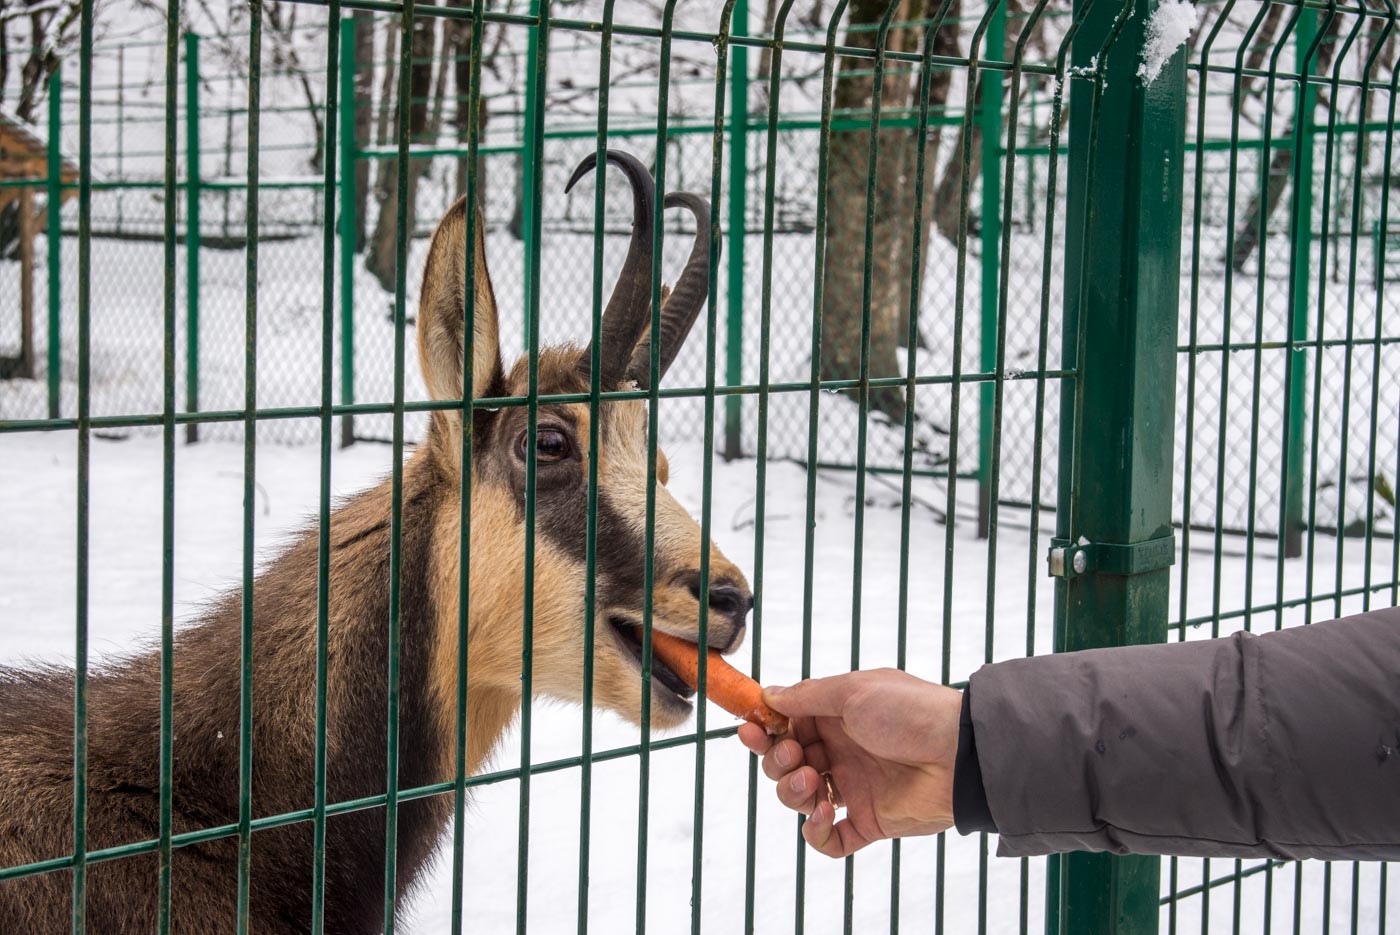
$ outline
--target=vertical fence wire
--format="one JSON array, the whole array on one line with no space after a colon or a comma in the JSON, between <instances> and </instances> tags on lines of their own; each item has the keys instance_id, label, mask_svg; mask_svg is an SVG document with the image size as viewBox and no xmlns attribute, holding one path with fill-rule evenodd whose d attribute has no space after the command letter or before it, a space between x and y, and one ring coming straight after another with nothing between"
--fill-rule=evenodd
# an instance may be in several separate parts
<instances>
[{"instance_id":1,"label":"vertical fence wire","mask_svg":"<svg viewBox=\"0 0 1400 935\"><path fill-rule=\"evenodd\" d=\"M46 224L48 307L48 335L46 389L48 419L58 419L61 413L62 335L61 314L61 290L62 276L61 249L62 241L61 214L63 167L60 151L63 100L62 68L60 64L55 66L49 80L48 134L49 138L46 149ZM80 55L91 55L91 35L84 45L80 37ZM80 110L84 108L80 89ZM80 23L84 13L80 5ZM90 101L86 105L90 113Z\"/></svg>"},{"instance_id":2,"label":"vertical fence wire","mask_svg":"<svg viewBox=\"0 0 1400 935\"><path fill-rule=\"evenodd\" d=\"M715 422L718 286L721 230L713 208L721 196L724 146L726 75L736 0L725 0L715 41L716 59L711 170L708 229L709 238L708 253L705 346L703 455L701 497L699 583L697 617L697 684L696 688L691 897L691 935L700 935L703 903L703 858L705 803L706 708L708 673L710 569L713 508L714 430ZM734 127L748 118L736 105L732 118ZM658 208L665 209L665 196L659 195Z\"/></svg>"},{"instance_id":3,"label":"vertical fence wire","mask_svg":"<svg viewBox=\"0 0 1400 935\"><path fill-rule=\"evenodd\" d=\"M810 366L808 464L815 465L818 460L818 436L821 384L821 347L823 327L823 289L826 257L827 201L829 187L831 127L837 29L849 0L838 0L828 22L823 60L821 110L819 127L816 223L813 238L815 252ZM801 677L805 679L811 676L812 634L815 560L816 496L817 471L808 469L807 475L805 521ZM796 878L794 916L794 935L802 935L805 929L806 846L801 834L802 818L796 820Z\"/></svg>"},{"instance_id":4,"label":"vertical fence wire","mask_svg":"<svg viewBox=\"0 0 1400 935\"><path fill-rule=\"evenodd\" d=\"M532 726L533 647L535 619L535 577L538 474L536 452L538 433L540 326L540 241L542 208L538 196L527 202L526 232L527 266L525 321L528 362L527 408L526 461L523 600L524 604L521 666L520 791L518 833L517 932L523 935L527 930L528 902L528 867L530 816L530 777ZM527 64L533 71L533 92L526 116L533 129L527 137L531 149L527 160L533 175L526 183L533 192L542 193L545 104L550 50L550 0L538 0L536 59Z\"/></svg>"},{"instance_id":5,"label":"vertical fence wire","mask_svg":"<svg viewBox=\"0 0 1400 935\"><path fill-rule=\"evenodd\" d=\"M750 659L752 677L761 683L761 654L763 625L766 528L769 411L771 368L771 339L774 261L773 254L778 130L783 68L783 41L794 0L784 0L776 12L772 26L769 70L766 148L763 195L763 239L760 284L759 332L760 336L757 413L754 555L754 605L752 613ZM758 768L758 757L751 757L748 764L746 817L744 935L753 935L756 905ZM734 119L748 120L747 102L734 102Z\"/></svg>"},{"instance_id":6,"label":"vertical fence wire","mask_svg":"<svg viewBox=\"0 0 1400 935\"><path fill-rule=\"evenodd\" d=\"M1221 328L1220 400L1217 433L1217 459L1214 521L1212 601L1212 637L1218 637L1222 607L1222 588L1224 568L1224 513L1227 445L1230 405L1229 387L1233 354L1229 350L1233 341L1232 318L1235 265L1233 259L1236 223L1237 185L1243 63L1250 41L1268 13L1267 5L1261 5L1238 43L1231 92L1229 167L1227 172L1225 260ZM1236 933L1238 929L1241 893L1240 882L1241 860L1234 860L1233 912ZM1198 107L1197 143L1198 157L1197 178L1204 166L1199 151L1206 127L1199 120L1205 111ZM1218 15L1212 40L1228 19L1235 0L1228 0ZM1208 918L1209 893L1209 889L1202 894L1203 918ZM1207 97L1204 71L1198 100L1203 104ZM1203 862L1203 879L1209 879L1209 860ZM1193 254L1193 263L1198 263L1200 250L1198 241ZM1203 49L1203 62L1209 59L1209 47ZM1250 604L1246 588L1246 608ZM1257 384L1257 370L1253 377Z\"/></svg>"},{"instance_id":7,"label":"vertical fence wire","mask_svg":"<svg viewBox=\"0 0 1400 935\"><path fill-rule=\"evenodd\" d=\"M243 538L240 649L240 703L239 732L237 924L240 935L247 935L250 929L252 830L253 732L254 728L253 677L255 548L256 482L257 388L259 218L262 0L253 0L250 4L248 109L247 120L247 185L246 190L244 418L242 532ZM170 141L173 159L173 134Z\"/></svg>"},{"instance_id":8,"label":"vertical fence wire","mask_svg":"<svg viewBox=\"0 0 1400 935\"><path fill-rule=\"evenodd\" d=\"M1246 540L1244 604L1246 609L1245 625L1247 629L1252 621L1256 535L1257 490L1260 473L1258 452L1260 425L1264 332L1269 223L1268 213L1260 211L1256 241L1259 259L1257 263L1255 317L1255 344L1253 352L1253 383L1252 387L1248 522ZM1261 138L1260 167L1261 188L1268 185L1273 149L1273 124L1279 61L1302 11L1299 4L1286 22L1282 34L1275 39L1270 56L1264 96L1264 119ZM1265 911L1263 935L1271 935L1274 877L1272 860L1265 868ZM1171 913L1175 927L1177 859L1172 857ZM1280 523L1278 545L1279 565L1286 550L1287 533ZM1204 93L1205 70L1200 73L1201 87L1199 93ZM1187 615L1183 604L1178 608L1183 621ZM1291 354L1285 350L1285 371ZM1280 503L1287 503L1285 495L1280 497Z\"/></svg>"},{"instance_id":9,"label":"vertical fence wire","mask_svg":"<svg viewBox=\"0 0 1400 935\"><path fill-rule=\"evenodd\" d=\"M402 620L402 557L405 375L406 277L409 232L408 225L410 127L412 46L416 7L415 0L405 0L400 16L400 40L397 97L398 119L394 234L395 238L393 379L389 583L386 735L383 924L385 935L394 935L397 910L397 863L399 791L399 740Z\"/></svg>"},{"instance_id":10,"label":"vertical fence wire","mask_svg":"<svg viewBox=\"0 0 1400 935\"><path fill-rule=\"evenodd\" d=\"M82 0L80 7L79 90L79 202L77 297L78 308L77 419L75 601L75 672L74 729L72 931L76 935L86 932L87 877L89 630L91 449L91 382L90 359L91 319L91 230L90 221L92 144L91 139L93 14L96 0ZM49 221L56 217L56 188L50 175ZM50 93L58 92L62 85L55 79ZM59 121L51 119L51 132ZM51 140L50 153L57 145ZM51 173L55 159L49 161Z\"/></svg>"},{"instance_id":11,"label":"vertical fence wire","mask_svg":"<svg viewBox=\"0 0 1400 935\"><path fill-rule=\"evenodd\" d=\"M897 613L897 669L906 668L909 603L910 544L912 502L914 418L917 387L917 355L911 350L917 346L919 331L919 314L922 300L924 191L928 166L927 149L923 142L928 131L931 85L933 74L933 41L951 6L951 0L942 0L924 31L918 83L918 117L915 133L916 149L913 190L911 278L909 293L905 394L904 454L901 477L900 555ZM896 935L900 922L901 842L896 838L891 847L890 931ZM938 845L941 865L943 838L940 834Z\"/></svg>"},{"instance_id":12,"label":"vertical fence wire","mask_svg":"<svg viewBox=\"0 0 1400 935\"><path fill-rule=\"evenodd\" d=\"M592 815L593 691L595 652L594 643L597 611L598 487L600 451L600 414L603 293L603 231L606 191L607 143L615 0L605 0L599 50L599 92L595 160L597 166L594 201L591 306L589 335L589 413L587 507L585 538L585 585L580 787L577 926L579 935L585 935L589 922L589 868L591 860Z\"/></svg>"},{"instance_id":13,"label":"vertical fence wire","mask_svg":"<svg viewBox=\"0 0 1400 935\"><path fill-rule=\"evenodd\" d=\"M984 437L980 440L989 455L989 485L978 501L987 505L987 573L984 662L993 662L993 649L999 531L1008 320L1011 255L1016 169L1016 136L1026 49L1049 0L1038 0L1021 23L1013 52L1008 114L1006 122L1007 144L1004 150L1004 174L999 239L998 282L996 292L997 309L993 369L993 391L990 420L983 418L983 425L990 423L990 439ZM1029 923L1028 860L1021 859L1018 921L1021 932L1026 933ZM980 843L982 868L986 868L985 836ZM995 151L1000 145L1000 138L989 140L983 139ZM1034 653L1033 641L1028 637L1028 655ZM984 247L984 283L988 258ZM1000 101L991 106L984 100L983 107L996 106L999 115ZM1036 536L1030 536L1031 548L1035 548ZM1033 619L1033 595L1028 605ZM997 56L1001 59L1005 50L997 48ZM1038 465L1041 459L1037 454L1031 459ZM984 191L984 205L989 205ZM1053 192L1048 199L1053 205Z\"/></svg>"},{"instance_id":14,"label":"vertical fence wire","mask_svg":"<svg viewBox=\"0 0 1400 935\"><path fill-rule=\"evenodd\" d=\"M186 349L185 411L199 412L199 305L201 217L201 190L199 97L200 85L199 58L200 37L192 31L185 34L186 142ZM198 441L198 423L193 421L186 424L186 442Z\"/></svg>"},{"instance_id":15,"label":"vertical fence wire","mask_svg":"<svg viewBox=\"0 0 1400 935\"><path fill-rule=\"evenodd\" d=\"M648 837L650 803L653 598L656 570L655 564L659 406L661 312L662 308L661 281L663 251L667 156L667 131L674 19L677 0L668 0L662 12L655 145L655 186L658 196L655 200L652 222L652 260L649 275L650 289L650 334L647 391L647 436L641 664L642 689L640 727L638 824L635 923L638 935L646 931ZM699 666L706 664L702 655Z\"/></svg>"},{"instance_id":16,"label":"vertical fence wire","mask_svg":"<svg viewBox=\"0 0 1400 935\"><path fill-rule=\"evenodd\" d=\"M853 672L860 667L861 618L865 525L865 503L868 427L870 404L870 355L875 221L883 84L890 25L899 4L898 0L890 0L878 25L873 49L874 53L866 182L861 283L861 310L857 397L858 417L856 447L855 500L852 558L852 585L850 667ZM855 855L845 857L845 889L843 931L848 935L853 931Z\"/></svg>"},{"instance_id":17,"label":"vertical fence wire","mask_svg":"<svg viewBox=\"0 0 1400 935\"><path fill-rule=\"evenodd\" d=\"M460 439L460 463L458 560L454 737L451 897L449 925L451 935L460 935L464 928L467 778L469 640L471 612L472 509L475 427L475 380L477 292L473 285L463 287L462 369L461 408L457 416ZM477 237L481 217L476 207L480 201L480 140L481 62L484 33L484 0L474 0L472 10L467 92L463 101L460 87L457 107L465 106L478 119L469 119L467 127L466 172L464 199L464 280L469 271L474 278L478 260ZM592 689L590 679L585 676L585 694Z\"/></svg>"},{"instance_id":18,"label":"vertical fence wire","mask_svg":"<svg viewBox=\"0 0 1400 935\"><path fill-rule=\"evenodd\" d=\"M340 0L330 0L327 13L327 44L325 122L321 335L321 390L319 424L319 462L315 674L315 742L313 772L313 822L311 916L312 935L324 934L327 780L327 705L328 683L331 496L331 460L333 429L334 347L335 299L337 130L339 78L342 30Z\"/></svg>"},{"instance_id":19,"label":"vertical fence wire","mask_svg":"<svg viewBox=\"0 0 1400 935\"><path fill-rule=\"evenodd\" d=\"M158 898L158 924L161 935L170 932L171 914L173 759L173 708L174 600L173 595L175 456L174 397L175 366L174 347L176 321L175 240L177 201L176 171L178 34L180 14L179 0L169 0L166 13L164 132L164 223L163 318L164 334L162 432L162 546L159 780L159 824L160 844ZM240 888L244 879L240 863ZM245 586L249 575L245 568Z\"/></svg>"},{"instance_id":20,"label":"vertical fence wire","mask_svg":"<svg viewBox=\"0 0 1400 935\"><path fill-rule=\"evenodd\" d=\"M1375 269L1375 317L1372 340L1370 415L1367 472L1367 500L1362 605L1364 610L1370 610L1373 593L1373 561L1375 545L1377 463L1379 446L1381 366L1384 315L1385 249L1377 250ZM1390 191L1395 120L1397 83L1400 79L1400 69L1393 69L1390 87L1385 89L1387 93L1387 114L1384 137L1379 215L1376 224L1382 244L1388 230ZM1386 0L1387 19L1383 36L1388 37L1393 33L1397 16L1397 8L1392 0ZM1357 163L1357 184L1359 190L1361 174L1363 137L1358 137ZM1364 83L1375 64L1373 55L1362 77ZM1377 41L1375 47L1378 51L1384 45L1384 39ZM1354 203L1353 212L1359 217L1360 207ZM1367 109L1363 104L1359 109L1364 119ZM1400 540L1398 529L1395 539Z\"/></svg>"},{"instance_id":21,"label":"vertical fence wire","mask_svg":"<svg viewBox=\"0 0 1400 935\"><path fill-rule=\"evenodd\" d=\"M1321 29L1317 28L1315 12L1297 8L1297 45L1300 53L1295 64L1298 77L1298 88L1295 95L1292 152L1288 294L1290 313L1289 333L1291 338L1306 341L1307 278L1299 279L1299 268L1311 263L1311 172L1304 172L1312 160L1311 118L1315 91L1308 85L1317 53L1335 15L1337 5L1332 2ZM1275 630L1282 629L1284 616L1286 556L1295 525L1289 522L1295 484L1301 499L1301 445L1291 444L1294 435L1301 437L1304 430L1302 397L1306 352L1290 353L1285 373L1283 394L1289 405L1289 413L1282 428L1282 446L1286 454L1281 460L1283 496L1280 500L1280 532L1285 538L1285 548L1279 549L1275 577ZM1294 902L1296 924L1301 909L1301 869L1300 865L1295 871ZM1311 582L1308 578L1305 587L1305 599L1312 596ZM1301 541L1297 550L1301 555Z\"/></svg>"},{"instance_id":22,"label":"vertical fence wire","mask_svg":"<svg viewBox=\"0 0 1400 935\"><path fill-rule=\"evenodd\" d=\"M963 171L959 197L955 277L952 380L949 422L949 450L946 518L946 546L944 591L945 633L951 634L955 530L959 416L962 387L962 346L967 287L968 238L971 206L972 172ZM1000 0L990 0L969 41L962 133L962 166L972 166L973 121L977 106L978 79L980 47L1000 8ZM988 846L986 833L979 833L978 906L977 932L981 935L987 931ZM985 620L984 647L985 661L991 662L993 633L990 603ZM994 555L996 538L992 536L989 545L989 555ZM989 589L994 575L989 565ZM995 51L1000 58L1005 50L999 49Z\"/></svg>"},{"instance_id":23,"label":"vertical fence wire","mask_svg":"<svg viewBox=\"0 0 1400 935\"><path fill-rule=\"evenodd\" d=\"M1328 309L1327 280L1335 159L1336 108L1328 107L1327 131L1324 135L1324 154L1321 190L1319 251L1316 302L1315 345L1312 394L1312 426L1308 477L1313 481L1309 484L1306 585L1305 625L1312 622L1315 571L1317 563L1317 524L1319 453L1322 419L1322 379ZM1328 92L1332 101L1337 100L1343 68L1349 50L1357 37L1365 18L1358 15L1333 57ZM1331 884L1331 864L1324 866L1324 906L1330 908ZM1339 614L1341 595L1334 597L1336 610ZM1325 26L1319 36L1327 36L1329 30ZM1339 536L1337 549L1341 551L1341 540ZM1324 914L1330 918L1330 912L1325 907Z\"/></svg>"}]
</instances>

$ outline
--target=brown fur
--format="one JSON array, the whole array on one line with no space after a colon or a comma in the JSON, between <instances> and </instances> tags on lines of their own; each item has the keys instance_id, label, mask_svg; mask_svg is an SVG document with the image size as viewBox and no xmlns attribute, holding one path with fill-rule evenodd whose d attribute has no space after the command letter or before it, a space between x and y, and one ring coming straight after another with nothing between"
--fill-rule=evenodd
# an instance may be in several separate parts
<instances>
[{"instance_id":1,"label":"brown fur","mask_svg":"<svg viewBox=\"0 0 1400 935\"><path fill-rule=\"evenodd\" d=\"M455 756L462 429L458 411L435 412L426 441L403 467L399 787L407 789L452 779ZM345 502L331 517L327 702L327 795L331 804L385 793L391 488L387 481ZM523 408L508 408L474 417L469 580L467 770L478 771L519 709L525 608L524 462L516 449L528 419ZM311 808L314 788L317 536L312 528L291 545L253 584L253 818ZM240 594L232 593L177 635L174 652L173 829L176 834L238 822ZM0 867L66 856L72 848L73 673L0 669ZM533 622L533 691L570 701L582 700L588 406L541 406L539 429L564 432L574 445L568 460L538 466ZM151 840L159 835L159 653L146 651L97 667L89 681L87 846L92 850ZM646 468L644 403L605 404L600 412L598 582L594 701L635 721L641 713L639 669L606 619L640 620ZM384 810L354 810L327 819L325 931L346 935L379 931L383 915ZM460 201L445 217L430 247L419 313L420 363L434 398L461 397L464 208ZM310 931L313 824L302 821L252 833L250 906L252 929L262 934ZM237 906L237 838L226 836L176 849L172 865L172 930L183 934L234 930ZM693 639L701 613L693 585L703 545L697 524L661 486L656 495L654 626ZM88 931L108 935L154 931L157 911L158 856L148 854L88 864ZM71 911L71 871L64 870L0 882L0 933L65 931ZM496 313L478 224L473 392L477 396L527 392L523 362L507 375L499 357ZM400 804L396 871L399 897L412 889L451 815L451 796L439 795ZM539 364L541 394L586 390L577 347L545 350ZM660 685L653 685L651 718L658 728L683 724L690 706ZM711 644L733 648L743 636L743 613L708 611ZM711 581L748 595L743 575L710 544Z\"/></svg>"}]
</instances>

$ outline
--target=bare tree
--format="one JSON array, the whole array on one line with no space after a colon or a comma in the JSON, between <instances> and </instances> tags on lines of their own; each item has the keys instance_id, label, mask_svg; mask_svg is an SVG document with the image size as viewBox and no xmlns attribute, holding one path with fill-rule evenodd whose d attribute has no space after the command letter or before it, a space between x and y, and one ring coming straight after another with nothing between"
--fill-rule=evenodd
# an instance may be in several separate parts
<instances>
[{"instance_id":1,"label":"bare tree","mask_svg":"<svg viewBox=\"0 0 1400 935\"><path fill-rule=\"evenodd\" d=\"M1258 191L1252 196L1243 220L1236 232L1233 252L1229 259L1236 272L1242 270L1258 244L1261 221L1266 224L1281 200L1293 169L1293 146L1275 147L1269 166L1266 183L1262 192ZM1334 17L1328 22L1314 58L1314 72L1324 73L1330 68L1336 47L1335 37L1338 31L1339 19ZM1320 102L1330 106L1319 90L1314 99L1314 106ZM1284 136L1292 137L1296 130L1296 124L1291 123Z\"/></svg>"},{"instance_id":2,"label":"bare tree","mask_svg":"<svg viewBox=\"0 0 1400 935\"><path fill-rule=\"evenodd\" d=\"M318 100L313 88L311 77L303 66L294 43L296 24L297 4L289 4L290 13L283 13L283 4L274 2L262 6L267 28L263 35L270 40L271 61L274 68L282 70L296 79L304 97L307 111L312 123L314 135L314 145L310 163L312 170L320 171L323 167L325 141L323 120L320 113L322 102Z\"/></svg>"},{"instance_id":3,"label":"bare tree","mask_svg":"<svg viewBox=\"0 0 1400 935\"><path fill-rule=\"evenodd\" d=\"M823 273L823 311L822 374L826 379L851 379L860 376L866 262L870 263L870 318L869 375L873 377L898 376L899 287L894 281L895 254L902 244L897 229L901 213L887 208L903 197L903 172L908 159L907 130L881 128L875 195L877 206L872 233L871 256L865 256L867 189L870 149L870 131L860 128L833 132L830 143L827 207L826 262ZM867 58L844 58L834 92L833 112L846 116L870 111L874 94L873 63ZM874 49L877 39L875 28L889 7L889 0L852 0L845 42L848 46ZM882 107L902 108L908 104L910 84L908 70L892 67L885 76L881 97ZM870 405L898 423L905 418L903 393L897 388L884 387L870 390ZM903 48L905 29L889 37L895 48ZM910 0L901 0L900 22L907 22Z\"/></svg>"},{"instance_id":4,"label":"bare tree","mask_svg":"<svg viewBox=\"0 0 1400 935\"><path fill-rule=\"evenodd\" d=\"M400 194L407 199L407 229L413 229L418 182L431 160L413 158L409 162L407 188L402 194L399 189L397 159L380 160L379 213L368 246L366 267L387 291L393 289L396 259L395 238ZM414 20L411 40L408 113L408 134L411 143L423 143L429 140L430 95L433 87L434 57L437 29L437 17L422 16ZM401 109L394 106L393 121L396 137L401 128Z\"/></svg>"},{"instance_id":5,"label":"bare tree","mask_svg":"<svg viewBox=\"0 0 1400 935\"><path fill-rule=\"evenodd\" d=\"M20 69L20 85L12 113L22 121L33 123L47 97L49 79L77 38L77 27L81 6L80 0L0 0L0 89L0 95L4 94L15 50L10 48L11 25L19 23L16 39L20 47L28 47L28 53ZM29 246L25 241L19 199L11 199L0 212L0 257L17 257ZM8 103L0 96L0 105ZM28 37L23 39L26 25Z\"/></svg>"},{"instance_id":6,"label":"bare tree","mask_svg":"<svg viewBox=\"0 0 1400 935\"><path fill-rule=\"evenodd\" d=\"M21 81L14 113L21 120L33 123L38 105L45 99L48 80L77 38L77 28L82 5L80 0L7 0L6 4L0 5L0 19L7 27L11 21L27 21L29 25L28 55L21 69ZM10 66L7 51L3 68L7 72ZM19 4L10 9L10 1ZM0 91L6 83L0 80Z\"/></svg>"},{"instance_id":7,"label":"bare tree","mask_svg":"<svg viewBox=\"0 0 1400 935\"><path fill-rule=\"evenodd\" d=\"M893 276L900 291L898 305L900 319L899 334L907 337L909 325L910 290L913 272L914 202L911 197L895 200L892 209L901 213L897 230L905 233L906 241L896 252ZM936 212L938 190L935 176L943 126L935 121L922 143L925 148L925 176L923 192L921 244L928 245ZM958 52L961 0L951 0L942 22L931 38L933 56L955 57ZM933 69L929 77L929 113L936 116L946 104L951 86L952 74L951 69ZM917 141L911 138L908 160L909 184L907 190L912 192L917 163ZM937 15L942 0L926 0L923 16L927 21ZM917 83L910 102L919 107ZM926 246L922 253L926 269L929 251ZM923 338L920 334L916 339L923 347Z\"/></svg>"},{"instance_id":8,"label":"bare tree","mask_svg":"<svg viewBox=\"0 0 1400 935\"><path fill-rule=\"evenodd\" d=\"M374 20L368 11L358 10L354 13L356 43L354 53L356 68L353 92L355 96L355 119L354 136L357 147L369 145L372 116L374 45ZM370 159L356 159L356 209L355 252L362 252L366 245L366 216L370 191Z\"/></svg>"},{"instance_id":9,"label":"bare tree","mask_svg":"<svg viewBox=\"0 0 1400 935\"><path fill-rule=\"evenodd\" d=\"M488 115L485 97L481 98L478 114L473 115L470 108L471 42L471 22L459 19L448 31L448 44L451 49L454 79L454 124L458 146L466 146L473 116L478 120L479 131L484 131ZM467 159L456 160L456 191L462 193L466 191ZM478 156L477 165L477 192L484 194L486 190L486 158Z\"/></svg>"}]
</instances>

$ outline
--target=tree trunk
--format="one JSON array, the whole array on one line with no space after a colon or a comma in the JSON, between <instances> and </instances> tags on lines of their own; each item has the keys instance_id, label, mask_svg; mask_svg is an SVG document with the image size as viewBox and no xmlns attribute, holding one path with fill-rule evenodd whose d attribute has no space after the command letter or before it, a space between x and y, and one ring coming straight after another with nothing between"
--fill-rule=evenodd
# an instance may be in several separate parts
<instances>
[{"instance_id":1,"label":"tree trunk","mask_svg":"<svg viewBox=\"0 0 1400 935\"><path fill-rule=\"evenodd\" d=\"M982 155L980 122L973 120L969 129L966 123L959 126L947 164L936 188L934 208L934 221L940 233L951 242L958 243L961 210L962 186L965 174L973 179L980 173ZM982 82L979 76L974 97L974 107L979 106L982 93ZM977 230L969 211L969 237ZM964 161L964 153L968 153L966 165Z\"/></svg>"},{"instance_id":2,"label":"tree trunk","mask_svg":"<svg viewBox=\"0 0 1400 935\"><path fill-rule=\"evenodd\" d=\"M354 52L356 67L354 86L355 104L355 118L354 136L357 147L369 145L371 138L370 133L373 116L374 20L368 11L359 10L354 13L356 25L356 44ZM356 161L356 210L355 253L362 252L366 246L366 216L370 192L370 165L372 160L361 158Z\"/></svg>"},{"instance_id":3,"label":"tree trunk","mask_svg":"<svg viewBox=\"0 0 1400 935\"><path fill-rule=\"evenodd\" d=\"M1267 180L1262 193L1258 191L1252 196L1243 221L1237 231L1230 261L1235 271L1241 271L1258 244L1262 210L1263 223L1267 224L1279 202L1291 176L1293 146L1276 148L1271 160ZM1316 50L1314 72L1325 73L1331 64L1336 44L1325 37ZM1326 32L1335 36L1338 21L1334 19ZM1297 130L1296 121L1288 130L1287 136L1292 137ZM1316 100L1323 101L1320 93Z\"/></svg>"},{"instance_id":4,"label":"tree trunk","mask_svg":"<svg viewBox=\"0 0 1400 935\"><path fill-rule=\"evenodd\" d=\"M1252 43L1244 66L1246 71L1256 71L1260 69L1266 56L1273 51L1273 40L1283 9L1282 5L1270 5ZM1257 79L1247 75L1242 80L1242 92L1247 95L1253 93L1253 86Z\"/></svg>"},{"instance_id":5,"label":"tree trunk","mask_svg":"<svg viewBox=\"0 0 1400 935\"><path fill-rule=\"evenodd\" d=\"M895 252L894 278L899 289L899 336L906 341L908 336L912 275L914 226L912 198L906 197L895 202L902 218L898 227L906 239ZM922 258L921 282L927 268L930 238L937 200L936 169L942 133L942 126L935 123L930 128L925 140L925 181L923 196L921 232ZM958 24L961 11L961 0L952 0L943 23L933 37L933 55L953 57L958 54L959 29ZM929 111L931 118L935 118L946 103L951 85L952 72L947 68L934 70L930 78ZM913 193L918 151L911 146L908 162L909 181L906 191ZM926 0L923 16L930 20L937 12L941 0ZM911 106L919 108L917 75L912 85ZM915 340L919 347L927 346L920 333Z\"/></svg>"},{"instance_id":6,"label":"tree trunk","mask_svg":"<svg viewBox=\"0 0 1400 935\"><path fill-rule=\"evenodd\" d=\"M471 24L463 19L449 34L454 61L454 77L456 106L454 110L454 121L458 145L465 148L468 142L471 118L470 106L471 40ZM477 196L484 209L487 159L479 154L477 162ZM464 195L467 185L467 159L458 159L456 163L456 193ZM477 115L479 134L484 131L488 117L487 101L484 97L480 99Z\"/></svg>"},{"instance_id":7,"label":"tree trunk","mask_svg":"<svg viewBox=\"0 0 1400 935\"><path fill-rule=\"evenodd\" d=\"M400 27L398 17L390 20L383 31L384 37L381 59L386 63L379 90L377 110L375 114L375 127L374 144L381 147L390 144L391 127L397 125L396 90L398 86L398 66L397 39ZM375 176L374 197L376 204L382 205L392 185L394 174L386 171L389 162L377 158L372 161Z\"/></svg>"},{"instance_id":8,"label":"tree trunk","mask_svg":"<svg viewBox=\"0 0 1400 935\"><path fill-rule=\"evenodd\" d=\"M10 69L10 56L8 32L9 20L0 20L0 107L5 104L5 90L8 86Z\"/></svg>"},{"instance_id":9,"label":"tree trunk","mask_svg":"<svg viewBox=\"0 0 1400 935\"><path fill-rule=\"evenodd\" d=\"M16 377L32 379L35 373L34 332L35 314L34 290L35 260L34 248L35 230L34 198L32 189L22 189L18 200L19 222L19 257L21 277L21 346Z\"/></svg>"},{"instance_id":10,"label":"tree trunk","mask_svg":"<svg viewBox=\"0 0 1400 935\"><path fill-rule=\"evenodd\" d=\"M899 288L894 273L900 212L888 209L902 197L903 169L910 149L908 132L901 129L880 130L881 151L875 186L876 207L870 258L865 255L865 221L870 139L868 128L833 132L830 145L823 314L822 371L823 379L854 379L860 375L865 262L871 265L869 376L877 377L899 376ZM873 92L872 60L845 59L835 88L834 109L844 114L870 112ZM846 44L872 49L877 36L868 26L879 22L888 6L887 0L856 0L851 5ZM897 388L889 387L870 390L870 406L900 423L905 417L903 392ZM908 103L909 77L897 68L887 70L882 106L901 107Z\"/></svg>"},{"instance_id":11,"label":"tree trunk","mask_svg":"<svg viewBox=\"0 0 1400 935\"><path fill-rule=\"evenodd\" d=\"M411 236L414 225L417 184L429 160L410 159L406 191L399 191L397 159L381 160L382 169L380 190L384 192L366 257L366 267L387 291L393 291L396 265L396 244L398 201L401 194L407 200L406 233ZM429 123L430 98L433 82L433 57L437 17L424 17L414 20L409 81L408 131L411 144L425 142ZM399 108L394 106L394 130L400 130Z\"/></svg>"}]
</instances>

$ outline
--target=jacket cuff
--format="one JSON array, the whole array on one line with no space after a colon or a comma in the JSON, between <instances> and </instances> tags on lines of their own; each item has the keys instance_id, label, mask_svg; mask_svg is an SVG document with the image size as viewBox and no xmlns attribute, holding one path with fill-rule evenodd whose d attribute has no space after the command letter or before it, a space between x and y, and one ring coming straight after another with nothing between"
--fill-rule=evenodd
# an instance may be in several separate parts
<instances>
[{"instance_id":1,"label":"jacket cuff","mask_svg":"<svg viewBox=\"0 0 1400 935\"><path fill-rule=\"evenodd\" d=\"M975 745L975 737L971 709L970 683L963 693L953 785L953 807L955 827L963 836L975 832L996 833L998 829L991 815Z\"/></svg>"}]
</instances>

